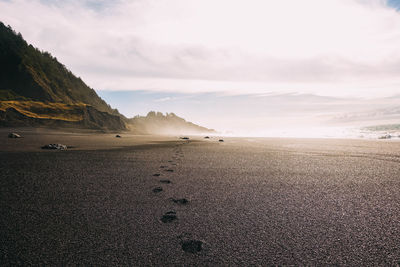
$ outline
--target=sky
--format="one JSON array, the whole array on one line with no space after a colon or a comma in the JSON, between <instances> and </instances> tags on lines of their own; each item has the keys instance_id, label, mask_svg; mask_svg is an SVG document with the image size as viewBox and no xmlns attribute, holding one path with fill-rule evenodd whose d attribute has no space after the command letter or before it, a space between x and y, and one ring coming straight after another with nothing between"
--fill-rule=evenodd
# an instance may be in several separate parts
<instances>
[{"instance_id":1,"label":"sky","mask_svg":"<svg viewBox=\"0 0 400 267\"><path fill-rule=\"evenodd\" d=\"M48 51L98 92L100 96L127 116L144 115L151 110L175 113L191 121L226 132L261 132L267 128L286 128L290 125L305 126L383 123L399 121L400 69L400 0L172 0L98 0L0 0L0 20L22 34L27 41L42 50ZM364 114L382 114L373 117Z\"/></svg>"}]
</instances>

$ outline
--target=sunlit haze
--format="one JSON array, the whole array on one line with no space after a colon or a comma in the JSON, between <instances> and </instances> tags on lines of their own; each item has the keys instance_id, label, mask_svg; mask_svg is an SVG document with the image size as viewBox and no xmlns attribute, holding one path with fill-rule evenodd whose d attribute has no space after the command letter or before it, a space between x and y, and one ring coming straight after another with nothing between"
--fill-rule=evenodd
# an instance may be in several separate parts
<instances>
[{"instance_id":1,"label":"sunlit haze","mask_svg":"<svg viewBox=\"0 0 400 267\"><path fill-rule=\"evenodd\" d=\"M143 115L149 111L174 112L188 120L230 135L263 135L312 136L328 130L330 134L354 127L394 123L398 123L400 118L400 14L397 10L400 6L400 1L370 0L263 0L237 1L233 0L105 1L0 0L0 20L22 34L29 43L49 52L97 91L100 96L126 116Z\"/></svg>"}]
</instances>

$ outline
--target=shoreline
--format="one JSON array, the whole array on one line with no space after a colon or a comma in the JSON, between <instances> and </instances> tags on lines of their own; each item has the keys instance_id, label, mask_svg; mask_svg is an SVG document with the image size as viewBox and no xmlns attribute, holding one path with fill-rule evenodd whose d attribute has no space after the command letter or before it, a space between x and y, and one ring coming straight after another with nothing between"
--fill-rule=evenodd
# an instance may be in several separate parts
<instances>
[{"instance_id":1,"label":"shoreline","mask_svg":"<svg viewBox=\"0 0 400 267\"><path fill-rule=\"evenodd\" d=\"M159 144L165 142L180 142L185 141L179 138L185 135L140 135L134 134L128 131L118 132L102 132L94 130L70 129L53 129L42 127L24 127L20 128L2 127L0 130L0 138L4 139L0 146L0 151L42 151L41 146L52 143L58 143L67 145L69 150L92 150L117 149L149 144ZM272 141L281 142L291 142L296 140L299 142L325 142L329 143L340 142L366 142L389 143L396 143L400 142L400 138L385 139L363 138L329 137L267 137L225 136L221 139L239 142L242 140L246 140L250 142L268 142ZM221 135L210 135L210 140L204 139L205 134L189 135L191 141L208 142L217 142ZM10 132L20 133L23 138L14 139L6 137ZM122 138L115 138L118 133Z\"/></svg>"}]
</instances>

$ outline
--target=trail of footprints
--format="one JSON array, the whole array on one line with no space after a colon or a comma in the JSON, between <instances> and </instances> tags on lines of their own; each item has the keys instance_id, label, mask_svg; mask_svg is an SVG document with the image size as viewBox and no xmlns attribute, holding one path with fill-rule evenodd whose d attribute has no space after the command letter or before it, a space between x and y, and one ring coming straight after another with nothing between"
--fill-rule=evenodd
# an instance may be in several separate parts
<instances>
[{"instance_id":1,"label":"trail of footprints","mask_svg":"<svg viewBox=\"0 0 400 267\"><path fill-rule=\"evenodd\" d=\"M201 251L203 246L204 242L196 239L193 239L192 235L188 233L183 234L178 236L182 250L188 253L196 253ZM172 160L168 160L168 165L161 165L160 168L165 174L174 172L174 168L170 166L176 166L178 165L177 161L181 160L184 156L181 147L179 147L183 144L176 146L175 154L172 158ZM177 212L173 210L169 210L164 213L160 219L161 222L166 224L171 223L178 221ZM189 200L185 198L169 198L168 200L175 204L180 205L187 205L189 202ZM163 187L159 186L152 189L154 195L164 191ZM173 184L171 180L167 179L160 179L158 183L165 184ZM160 172L153 174L154 177L159 177L164 175Z\"/></svg>"}]
</instances>

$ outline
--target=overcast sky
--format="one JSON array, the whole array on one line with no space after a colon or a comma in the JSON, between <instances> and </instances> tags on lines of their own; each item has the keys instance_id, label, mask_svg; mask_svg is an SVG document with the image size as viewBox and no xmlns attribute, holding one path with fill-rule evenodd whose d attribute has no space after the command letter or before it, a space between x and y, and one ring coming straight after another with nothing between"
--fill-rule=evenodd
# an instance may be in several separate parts
<instances>
[{"instance_id":1,"label":"overcast sky","mask_svg":"<svg viewBox=\"0 0 400 267\"><path fill-rule=\"evenodd\" d=\"M218 110L221 117L227 117L237 106L241 106L242 115L235 118L243 123L251 121L250 117L255 111L253 106L261 101L268 106L261 112L265 118L280 114L279 105L275 105L276 112L270 113L272 105L267 105L271 95L291 96L281 98L282 103L292 101L292 117L300 112L303 105L315 103L314 94L336 103L349 101L364 110L370 105L365 103L382 103L381 107L391 108L394 104L392 96L400 94L400 14L397 10L400 1L392 0L170 0L93 1L62 0L0 0L0 20L22 34L29 43L51 53L109 102L125 112L129 116L148 111L137 107L143 101L147 101L146 108L173 111L179 107L180 115L213 127L222 126L231 129L216 118L209 120L202 118L205 109ZM212 105L196 109L191 105L178 106L176 100L189 98L200 102L218 98L214 105L223 105L225 109ZM318 102L319 111L310 112L315 116L337 112L326 108ZM234 105L231 100L237 95L242 95ZM341 106L343 113L353 104ZM131 103L126 103L125 99L133 99ZM303 94L308 97L293 97ZM389 99L387 103L381 99Z\"/></svg>"}]
</instances>

